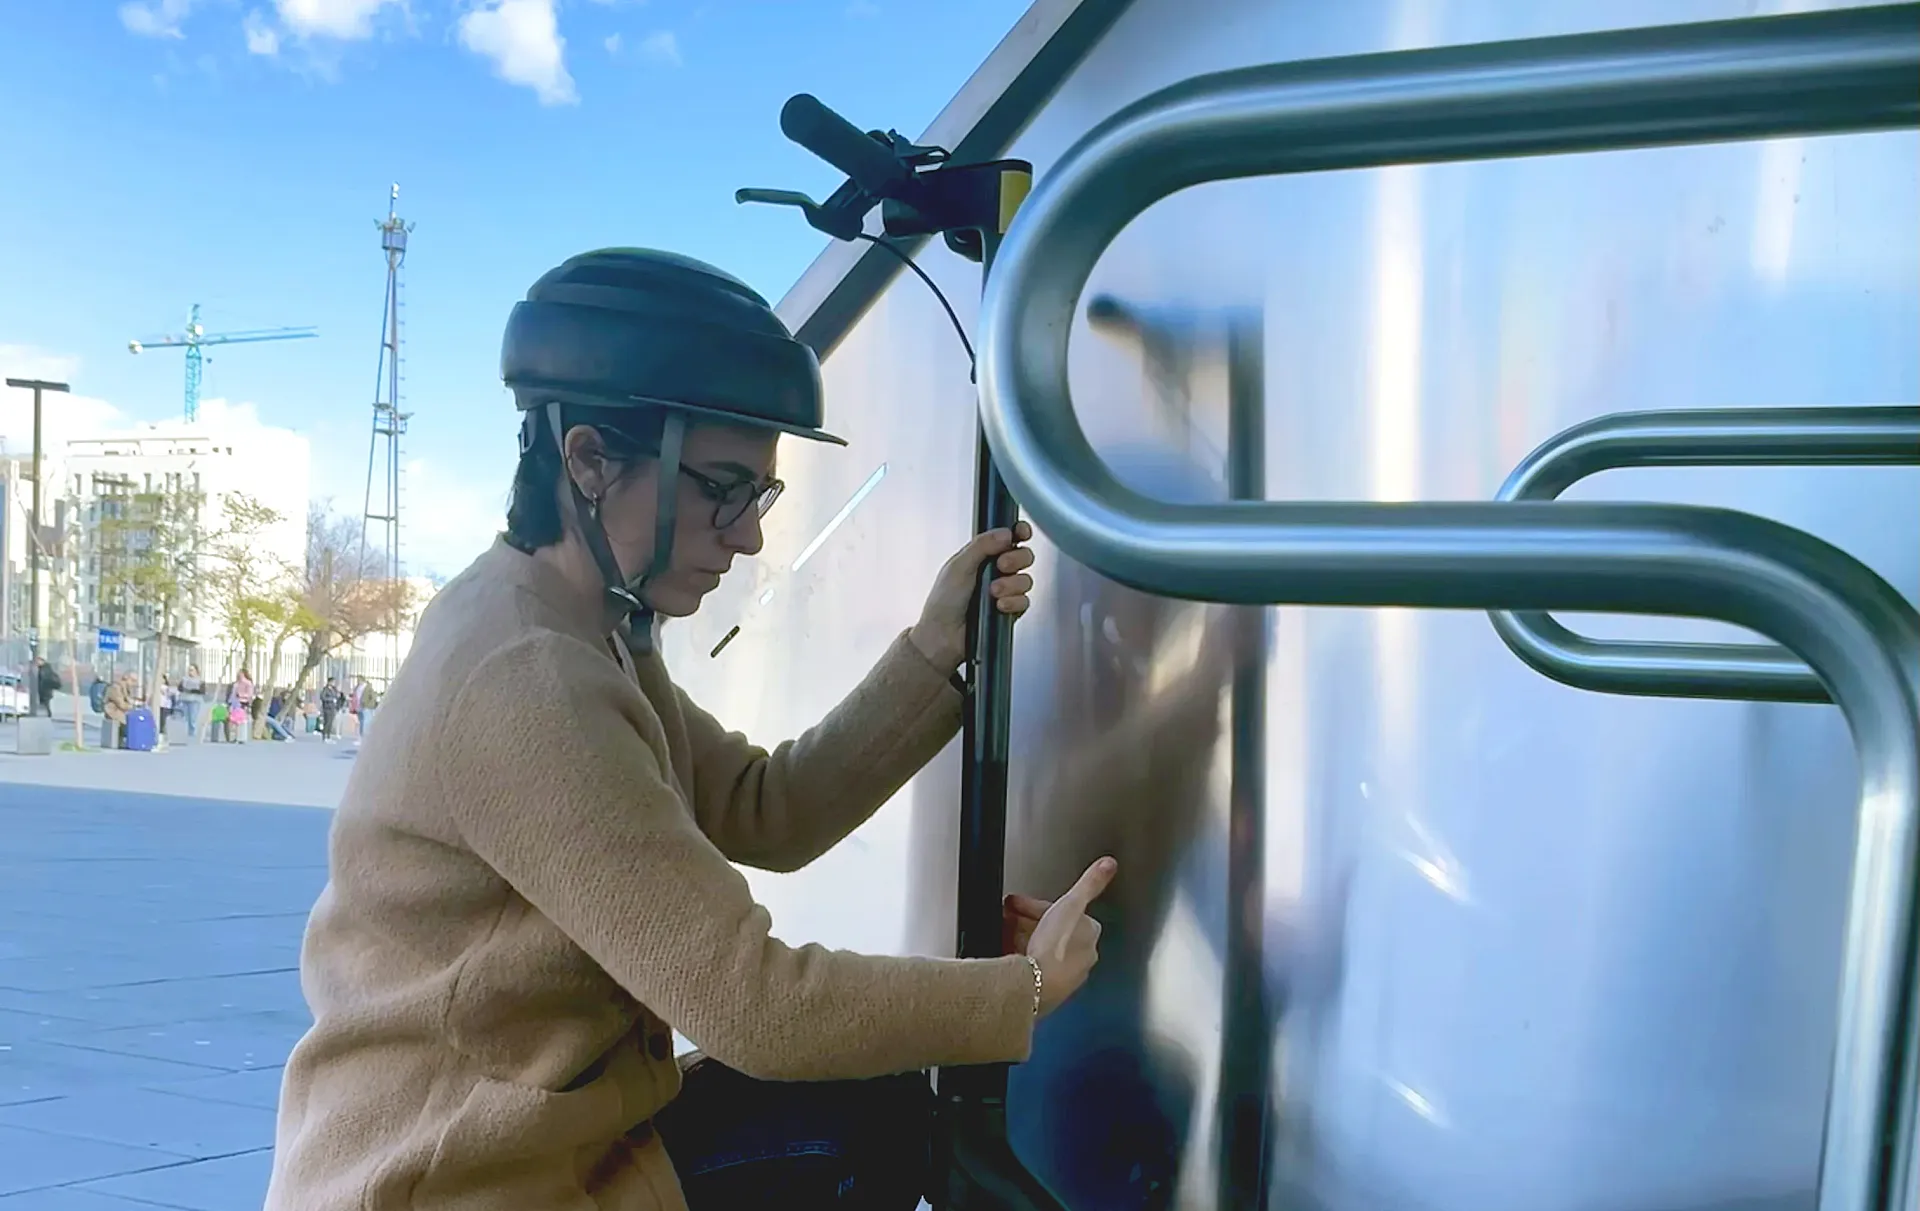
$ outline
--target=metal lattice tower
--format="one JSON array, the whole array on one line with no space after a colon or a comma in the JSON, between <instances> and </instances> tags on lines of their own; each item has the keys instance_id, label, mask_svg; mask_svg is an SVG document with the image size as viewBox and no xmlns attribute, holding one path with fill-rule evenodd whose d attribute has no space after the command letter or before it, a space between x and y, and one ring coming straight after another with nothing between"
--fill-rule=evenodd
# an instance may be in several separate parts
<instances>
[{"instance_id":1,"label":"metal lattice tower","mask_svg":"<svg viewBox=\"0 0 1920 1211\"><path fill-rule=\"evenodd\" d=\"M382 334L374 395L367 484L360 544L359 574L397 582L402 578L401 525L402 462L401 444L410 414L400 410L402 317L401 271L412 226L397 217L398 184L391 186L389 214L378 226L387 268ZM398 661L400 619L396 616L389 627L389 677ZM384 556L384 568L376 573L370 565L370 555ZM369 539L379 547L378 552L369 552ZM379 459L383 442L385 457Z\"/></svg>"}]
</instances>

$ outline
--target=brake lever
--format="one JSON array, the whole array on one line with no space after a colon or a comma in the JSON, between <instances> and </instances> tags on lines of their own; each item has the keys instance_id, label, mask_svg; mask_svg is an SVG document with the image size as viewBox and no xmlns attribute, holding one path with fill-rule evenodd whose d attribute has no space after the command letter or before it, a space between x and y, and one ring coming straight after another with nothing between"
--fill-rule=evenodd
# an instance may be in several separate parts
<instances>
[{"instance_id":1,"label":"brake lever","mask_svg":"<svg viewBox=\"0 0 1920 1211\"><path fill-rule=\"evenodd\" d=\"M845 186L824 204L815 203L808 195L797 191L747 188L736 190L736 204L765 204L791 206L800 210L810 226L835 239L850 241L858 238L864 229L864 213L873 206L870 200L857 209L839 196L847 191Z\"/></svg>"}]
</instances>

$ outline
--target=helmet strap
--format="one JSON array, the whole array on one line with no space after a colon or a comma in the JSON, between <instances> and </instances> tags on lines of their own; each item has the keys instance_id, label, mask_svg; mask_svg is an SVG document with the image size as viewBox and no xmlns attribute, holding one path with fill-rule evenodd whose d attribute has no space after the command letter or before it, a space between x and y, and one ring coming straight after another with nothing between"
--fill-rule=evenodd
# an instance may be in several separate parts
<instances>
[{"instance_id":1,"label":"helmet strap","mask_svg":"<svg viewBox=\"0 0 1920 1211\"><path fill-rule=\"evenodd\" d=\"M657 495L654 548L650 569L631 586L637 598L646 582L670 570L677 527L677 508L680 471L685 431L684 417L677 411L669 411L664 415L661 445L657 467ZM630 644L640 654L651 653L655 643L655 615L651 607L642 604L640 610L630 620Z\"/></svg>"},{"instance_id":2,"label":"helmet strap","mask_svg":"<svg viewBox=\"0 0 1920 1211\"><path fill-rule=\"evenodd\" d=\"M664 419L659 465L654 552L648 571L630 579L624 575L612 551L600 516L598 499L588 498L567 470L560 402L550 400L546 407L548 422L560 451L562 472L566 475L583 538L601 574L605 590L627 623L630 645L639 655L653 651L655 612L642 598L646 582L670 569L677 522L678 481L685 430L684 417L669 411Z\"/></svg>"}]
</instances>

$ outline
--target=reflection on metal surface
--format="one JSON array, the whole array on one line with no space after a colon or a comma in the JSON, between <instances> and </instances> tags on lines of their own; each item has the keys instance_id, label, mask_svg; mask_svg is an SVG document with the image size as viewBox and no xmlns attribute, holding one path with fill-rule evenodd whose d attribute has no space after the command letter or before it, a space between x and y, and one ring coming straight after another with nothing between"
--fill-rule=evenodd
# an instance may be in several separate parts
<instances>
[{"instance_id":1,"label":"reflection on metal surface","mask_svg":"<svg viewBox=\"0 0 1920 1211\"><path fill-rule=\"evenodd\" d=\"M1475 610L1420 613L1395 649L1371 609L1268 609L1264 970L1274 1039L1264 1211L1801 1211L1815 1206L1853 850L1857 763L1838 711L1801 705L1629 699L1571 691L1523 667ZM1105 293L1181 336L1150 363L1133 337L1074 318L1072 384L1090 445L1120 481L1151 499L1223 503L1227 405L1220 322L1232 310L1264 314L1267 496L1286 501L1375 500L1395 474L1426 498L1485 502L1528 450L1579 421L1624 410L1914 399L1920 386L1920 139L1906 133L1807 139L1784 278L1756 265L1769 143L1417 167L1419 265L1414 460L1378 454L1380 172L1359 171L1205 185L1155 203L1101 255L1084 304ZM1050 896L1108 843L1126 844L1099 979L1014 1078L1015 1146L1118 1192L1080 1207L1153 1205L1124 1185L1139 1154L1170 1173L1172 1207L1224 1211L1217 1202L1230 831L1227 687L1233 662L1213 654L1234 612L1125 587L1064 557L1041 525L1034 610L1016 627L1011 887ZM857 510L825 554L788 579L785 565L857 487L870 463L783 450L789 492L767 538L781 590L715 663L700 657L766 583L727 583L716 624L674 667L704 707L768 743L815 721L917 609L939 562L966 538L975 420L966 364L926 290L911 280L877 298L823 366L831 408L866 459L890 462L886 508ZM1138 0L1010 150L1036 163L1043 191L1071 144L1126 103L1198 72L1385 49L1748 13L1749 0L1280 4L1259 0ZM951 954L957 744L858 836L798 876L749 874L786 939ZM1615 472L1579 494L1724 505L1762 514L1844 546L1911 597L1920 594L1920 473L1886 469ZM939 252L923 262L955 299L972 296L974 271ZM1665 619L1620 619L1629 635L1667 634ZM1394 662L1419 666L1390 707Z\"/></svg>"},{"instance_id":2,"label":"reflection on metal surface","mask_svg":"<svg viewBox=\"0 0 1920 1211\"><path fill-rule=\"evenodd\" d=\"M1199 182L1317 169L1908 125L1920 114L1920 10L1911 9L1663 29L1268 68L1194 81L1122 111L1083 138L1049 173L1010 232L982 307L981 400L994 452L1022 504L1067 552L1138 588L1201 600L1378 606L1571 608L1718 618L1780 639L1823 675L1852 728L1864 774L1839 1017L1818 1189L1821 1211L1891 1208L1913 1153L1905 1122L1915 833L1920 816L1920 616L1887 585L1841 551L1756 517L1648 506L1171 504L1141 496L1106 470L1072 411L1067 354L1073 305L1106 245L1150 204ZM1894 1176L1881 1168L1887 1148L1897 1151Z\"/></svg>"},{"instance_id":3,"label":"reflection on metal surface","mask_svg":"<svg viewBox=\"0 0 1920 1211\"><path fill-rule=\"evenodd\" d=\"M790 571L799 572L825 543L844 523L864 499L876 488L887 472L887 464L883 461L834 515L815 537L808 542L791 563Z\"/></svg>"},{"instance_id":4,"label":"reflection on metal surface","mask_svg":"<svg viewBox=\"0 0 1920 1211\"><path fill-rule=\"evenodd\" d=\"M1401 1082L1390 1078L1383 1078L1386 1084L1401 1101L1416 1114L1438 1127L1444 1128L1446 1124L1444 1117L1437 1109L1429 1098Z\"/></svg>"},{"instance_id":5,"label":"reflection on metal surface","mask_svg":"<svg viewBox=\"0 0 1920 1211\"><path fill-rule=\"evenodd\" d=\"M1266 628L1259 610L1242 609L1229 619L1226 639L1201 637L1201 645L1228 649L1227 838L1224 992L1219 1080L1209 1095L1215 1102L1215 1163L1208 1167L1220 1206L1241 1206L1257 1198L1266 1186L1272 1015L1282 1007L1270 1002L1265 974L1266 860ZM1224 477L1228 499L1259 500L1265 492L1264 318L1258 308L1229 308L1212 314L1144 309L1105 294L1091 301L1086 313L1093 328L1131 337L1139 345L1145 376L1158 396L1178 444L1190 452L1198 442L1181 439L1195 430L1193 374L1210 347L1224 360L1225 430ZM1165 683L1155 677L1143 686L1149 695L1161 691ZM1110 617L1104 634L1118 639Z\"/></svg>"},{"instance_id":6,"label":"reflection on metal surface","mask_svg":"<svg viewBox=\"0 0 1920 1211\"><path fill-rule=\"evenodd\" d=\"M1428 827L1418 816L1410 814L1404 817L1408 830L1414 834L1417 846L1399 851L1405 859L1431 886L1462 906L1471 902L1464 871L1459 860L1447 846L1432 835Z\"/></svg>"},{"instance_id":7,"label":"reflection on metal surface","mask_svg":"<svg viewBox=\"0 0 1920 1211\"><path fill-rule=\"evenodd\" d=\"M1113 853L1126 873L1095 909L1103 925L1100 962L1083 992L1039 1025L1033 1058L1010 1074L1009 1119L1017 1149L1071 1207L1165 1207L1198 1113L1207 1105L1206 1076L1219 1057L1194 1058L1163 1042L1146 1000L1152 974L1192 963L1190 947L1162 945L1175 916L1205 923L1210 947L1219 948L1225 886L1192 882L1193 850L1224 847L1225 798L1214 777L1226 754L1221 722L1223 699L1232 677L1235 638L1224 611L1139 594L1073 565L1058 562L1043 572L1054 607L1046 617L1023 620L1018 639L1015 774L1011 789L1007 873L1009 890L1052 896L1099 853ZM1113 455L1142 488L1171 499L1208 499L1218 491L1217 480L1184 459L1155 451L1118 449ZM1025 743L1024 719L1045 718L1047 755ZM1222 953L1200 969L1220 970Z\"/></svg>"}]
</instances>

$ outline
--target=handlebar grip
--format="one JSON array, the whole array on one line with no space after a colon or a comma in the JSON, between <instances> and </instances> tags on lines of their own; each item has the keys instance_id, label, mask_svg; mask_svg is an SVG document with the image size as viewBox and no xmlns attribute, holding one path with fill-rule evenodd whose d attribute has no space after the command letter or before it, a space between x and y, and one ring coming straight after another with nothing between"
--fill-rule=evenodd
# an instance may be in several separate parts
<instances>
[{"instance_id":1,"label":"handlebar grip","mask_svg":"<svg viewBox=\"0 0 1920 1211\"><path fill-rule=\"evenodd\" d=\"M865 192L877 198L896 197L911 175L886 147L863 132L808 93L792 96L781 109L782 134L846 174Z\"/></svg>"}]
</instances>

